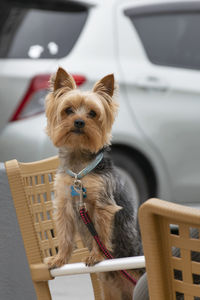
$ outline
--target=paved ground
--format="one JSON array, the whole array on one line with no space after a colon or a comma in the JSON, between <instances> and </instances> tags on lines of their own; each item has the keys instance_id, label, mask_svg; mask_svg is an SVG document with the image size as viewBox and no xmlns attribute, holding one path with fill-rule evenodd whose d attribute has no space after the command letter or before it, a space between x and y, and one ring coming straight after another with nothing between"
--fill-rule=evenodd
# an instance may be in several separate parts
<instances>
[{"instance_id":1,"label":"paved ground","mask_svg":"<svg viewBox=\"0 0 200 300\"><path fill-rule=\"evenodd\" d=\"M91 283L89 275L85 274L81 275L67 276L62 277L58 277L55 279L51 281L49 281L49 286L51 291L52 297L53 300L94 300L93 292Z\"/></svg>"}]
</instances>

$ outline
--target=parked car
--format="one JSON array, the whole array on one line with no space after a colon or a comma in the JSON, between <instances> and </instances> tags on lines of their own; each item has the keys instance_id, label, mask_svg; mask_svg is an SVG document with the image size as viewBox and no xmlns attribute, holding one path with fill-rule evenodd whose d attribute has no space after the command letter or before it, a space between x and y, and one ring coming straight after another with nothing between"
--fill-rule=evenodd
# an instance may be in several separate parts
<instances>
[{"instance_id":1,"label":"parked car","mask_svg":"<svg viewBox=\"0 0 200 300\"><path fill-rule=\"evenodd\" d=\"M200 1L156 0L148 1L140 0L130 1L126 0L56 1L40 1L35 3L13 0L0 2L0 155L0 161L16 158L21 161L35 161L58 153L45 133L44 97L47 91L49 77L60 65L73 75L79 88L90 89L97 80L109 73L114 73L119 86L119 95L120 111L113 130L112 156L115 162L130 184L131 193L141 202L152 196L192 206L200 206L200 70Z\"/></svg>"}]
</instances>

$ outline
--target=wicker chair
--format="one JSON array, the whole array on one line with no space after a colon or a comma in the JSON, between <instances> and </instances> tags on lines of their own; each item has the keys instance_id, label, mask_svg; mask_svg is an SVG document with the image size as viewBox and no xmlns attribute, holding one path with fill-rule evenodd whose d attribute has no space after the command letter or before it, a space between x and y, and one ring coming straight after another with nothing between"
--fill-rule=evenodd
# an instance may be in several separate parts
<instances>
[{"instance_id":1,"label":"wicker chair","mask_svg":"<svg viewBox=\"0 0 200 300\"><path fill-rule=\"evenodd\" d=\"M192 300L200 300L200 231L200 210L156 199L150 199L141 206L139 212L139 219L145 256L149 291L150 299L155 300L173 300L177 299ZM176 227L176 232L171 229Z\"/></svg>"},{"instance_id":2,"label":"wicker chair","mask_svg":"<svg viewBox=\"0 0 200 300\"><path fill-rule=\"evenodd\" d=\"M56 254L58 245L54 223L52 217L52 201L54 197L54 178L58 164L58 157L53 157L48 159L31 163L20 163L16 160L8 161L5 164L6 169L11 192L18 220L30 269L33 282L38 300L50 300L51 297L47 281L55 278L52 276L58 276L67 274L90 273L94 294L95 300L102 300L102 293L97 274L92 272L97 272L122 269L126 267L127 269L144 267L145 263L143 257L117 259L100 263L96 266L92 267L79 266L70 271L71 264L64 266L64 270L60 268L49 271L47 267L44 263L45 258ZM81 262L88 254L88 250L84 248L79 237L77 235L75 249L69 263ZM112 300L106 295L105 300ZM104 288L104 295L108 294Z\"/></svg>"},{"instance_id":3,"label":"wicker chair","mask_svg":"<svg viewBox=\"0 0 200 300\"><path fill-rule=\"evenodd\" d=\"M33 163L19 163L15 160L9 161L5 163L7 174L14 203L20 228L31 273L32 278L38 299L45 300L51 299L51 297L47 281L53 279L47 267L43 262L45 258L56 254L58 245L54 223L52 217L52 201L54 194L53 182L55 173L58 166L58 157L54 157L49 159ZM70 261L72 263L79 262L88 254L88 250L84 248L79 238L76 238L76 250L74 251ZM90 274L96 299L101 299L100 287L97 278L96 274Z\"/></svg>"}]
</instances>

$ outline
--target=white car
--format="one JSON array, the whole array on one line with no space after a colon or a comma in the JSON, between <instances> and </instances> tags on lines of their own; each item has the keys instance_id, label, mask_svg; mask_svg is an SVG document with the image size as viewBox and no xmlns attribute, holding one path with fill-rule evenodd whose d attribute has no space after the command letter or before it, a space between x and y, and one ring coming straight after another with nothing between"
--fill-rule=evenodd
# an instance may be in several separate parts
<instances>
[{"instance_id":1,"label":"white car","mask_svg":"<svg viewBox=\"0 0 200 300\"><path fill-rule=\"evenodd\" d=\"M200 54L200 1L157 0L151 1L138 0L66 1L27 3L23 1L1 1L0 8L0 124L0 161L16 158L21 161L32 161L55 155L57 151L45 133L44 97L47 91L49 77L60 65L74 76L79 88L90 89L97 80L109 73L114 73L119 86L119 94L120 112L114 126L112 152L115 162L130 182L131 190L140 202L154 196L196 207L200 206Z\"/></svg>"}]
</instances>

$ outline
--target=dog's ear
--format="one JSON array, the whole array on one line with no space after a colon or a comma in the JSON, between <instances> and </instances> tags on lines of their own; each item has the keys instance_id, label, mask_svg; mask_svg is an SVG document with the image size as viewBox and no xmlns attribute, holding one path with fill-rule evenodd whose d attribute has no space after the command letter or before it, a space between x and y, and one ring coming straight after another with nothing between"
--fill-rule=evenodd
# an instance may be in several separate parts
<instances>
[{"instance_id":1,"label":"dog's ear","mask_svg":"<svg viewBox=\"0 0 200 300\"><path fill-rule=\"evenodd\" d=\"M76 88L76 84L72 76L66 72L63 68L59 67L56 74L51 77L50 82L51 86L54 92L55 91L59 89L64 87L68 87L70 89L68 90L74 89Z\"/></svg>"},{"instance_id":2,"label":"dog's ear","mask_svg":"<svg viewBox=\"0 0 200 300\"><path fill-rule=\"evenodd\" d=\"M110 74L104 77L94 85L93 92L99 93L101 94L102 92L108 94L111 98L113 95L115 87L114 74Z\"/></svg>"}]
</instances>

